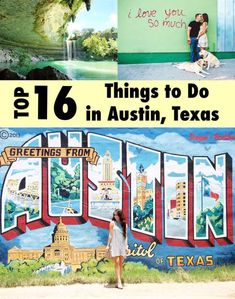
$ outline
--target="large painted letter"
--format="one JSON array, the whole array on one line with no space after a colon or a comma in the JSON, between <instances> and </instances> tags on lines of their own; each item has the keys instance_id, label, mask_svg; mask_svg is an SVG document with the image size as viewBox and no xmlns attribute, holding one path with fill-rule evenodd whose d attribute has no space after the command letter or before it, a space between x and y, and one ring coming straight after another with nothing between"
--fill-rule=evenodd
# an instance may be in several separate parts
<instances>
[{"instance_id":1,"label":"large painted letter","mask_svg":"<svg viewBox=\"0 0 235 299\"><path fill-rule=\"evenodd\" d=\"M83 179L82 171L83 165L83 159L79 158L77 159L75 153L73 158L48 158L48 207L49 205L48 213L51 218L63 216L64 223L68 223L70 224L77 223L79 216L82 216L82 207L83 191L82 187ZM75 148L82 147L82 133L75 131L68 131L67 136L66 136L60 132L47 133L48 146L57 148L64 147Z\"/></svg>"},{"instance_id":2,"label":"large painted letter","mask_svg":"<svg viewBox=\"0 0 235 299\"><path fill-rule=\"evenodd\" d=\"M97 165L88 165L88 177L89 181L88 200L88 215L91 222L96 225L107 228L109 221L113 218L113 213L116 208L122 208L123 201L122 200L122 181L118 174L122 169L122 141L120 140L97 134L89 133L88 136L88 146L94 148L100 155L99 161Z\"/></svg>"},{"instance_id":3,"label":"large painted letter","mask_svg":"<svg viewBox=\"0 0 235 299\"><path fill-rule=\"evenodd\" d=\"M19 158L10 166L4 181L1 203L1 228L4 238L11 239L26 231L26 223L30 226L38 225L38 221L41 219L42 213L41 209L42 195L42 158ZM31 139L24 144L23 147L42 147L42 136L41 134Z\"/></svg>"},{"instance_id":4,"label":"large painted letter","mask_svg":"<svg viewBox=\"0 0 235 299\"><path fill-rule=\"evenodd\" d=\"M127 142L127 174L131 173L130 184L130 190L131 194L130 199L131 229L134 236L138 239L145 241L157 240L160 244L162 240L162 215L161 184L161 152L156 151L145 147Z\"/></svg>"},{"instance_id":5,"label":"large painted letter","mask_svg":"<svg viewBox=\"0 0 235 299\"><path fill-rule=\"evenodd\" d=\"M189 235L189 170L189 158L185 156L169 154L164 154L164 185L165 221L165 236L169 245L182 246L188 245Z\"/></svg>"},{"instance_id":6,"label":"large painted letter","mask_svg":"<svg viewBox=\"0 0 235 299\"><path fill-rule=\"evenodd\" d=\"M231 159L228 154L223 154L215 157L215 165L206 157L194 157L194 227L195 228L194 235L196 242L199 246L208 246L208 242L213 247L215 238L221 245L229 244L233 241L232 222L232 200Z\"/></svg>"}]
</instances>

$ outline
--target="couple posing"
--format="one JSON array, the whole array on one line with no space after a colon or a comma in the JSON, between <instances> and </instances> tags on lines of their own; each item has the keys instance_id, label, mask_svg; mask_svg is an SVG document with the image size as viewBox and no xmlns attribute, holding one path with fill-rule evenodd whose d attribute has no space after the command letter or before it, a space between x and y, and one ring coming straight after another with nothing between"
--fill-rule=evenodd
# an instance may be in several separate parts
<instances>
[{"instance_id":1,"label":"couple posing","mask_svg":"<svg viewBox=\"0 0 235 299\"><path fill-rule=\"evenodd\" d=\"M199 54L200 50L205 49L208 47L208 40L207 35L208 23L209 19L207 13L202 13L204 14L196 14L195 16L195 20L189 23L188 28L188 43L190 46L190 61L193 62L197 61L201 58Z\"/></svg>"}]
</instances>

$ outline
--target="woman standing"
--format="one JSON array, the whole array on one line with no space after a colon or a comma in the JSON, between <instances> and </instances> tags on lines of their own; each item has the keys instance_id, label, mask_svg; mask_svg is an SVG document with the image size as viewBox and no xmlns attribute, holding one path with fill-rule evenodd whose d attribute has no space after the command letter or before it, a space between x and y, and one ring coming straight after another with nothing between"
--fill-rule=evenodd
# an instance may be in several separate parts
<instances>
[{"instance_id":1,"label":"woman standing","mask_svg":"<svg viewBox=\"0 0 235 299\"><path fill-rule=\"evenodd\" d=\"M208 48L208 41L207 34L209 19L208 14L204 13L202 15L202 25L200 26L200 30L198 36L198 48L199 46L201 50L204 49Z\"/></svg>"},{"instance_id":2,"label":"woman standing","mask_svg":"<svg viewBox=\"0 0 235 299\"><path fill-rule=\"evenodd\" d=\"M108 243L106 248L107 252L109 249L111 253L111 257L113 258L115 265L115 272L117 280L117 284L116 287L120 289L122 289L122 280L121 282L123 266L123 261L126 256L128 250L127 235L127 226L126 222L125 217L122 210L118 209L115 209L112 220L110 223L109 230L109 234Z\"/></svg>"}]
</instances>

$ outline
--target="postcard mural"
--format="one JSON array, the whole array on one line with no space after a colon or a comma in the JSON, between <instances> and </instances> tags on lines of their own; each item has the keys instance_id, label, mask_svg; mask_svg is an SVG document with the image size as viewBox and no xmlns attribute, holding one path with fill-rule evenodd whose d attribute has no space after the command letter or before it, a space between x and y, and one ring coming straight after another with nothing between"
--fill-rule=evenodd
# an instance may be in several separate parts
<instances>
[{"instance_id":1,"label":"postcard mural","mask_svg":"<svg viewBox=\"0 0 235 299\"><path fill-rule=\"evenodd\" d=\"M0 261L6 267L13 267L26 260L42 261L35 270L38 273L60 267L64 272L77 271L82 263L94 259L98 261L105 259L105 248L107 243L109 223L115 208L122 208L128 221L128 236L129 252L126 261L141 262L151 268L166 270L178 267L212 267L235 262L234 227L234 192L235 130L231 128L217 129L176 129L166 128L162 129L100 128L95 129L77 128L66 129L48 128L5 128L0 130L0 145L1 149L0 164L1 216L0 227Z\"/></svg>"}]
</instances>

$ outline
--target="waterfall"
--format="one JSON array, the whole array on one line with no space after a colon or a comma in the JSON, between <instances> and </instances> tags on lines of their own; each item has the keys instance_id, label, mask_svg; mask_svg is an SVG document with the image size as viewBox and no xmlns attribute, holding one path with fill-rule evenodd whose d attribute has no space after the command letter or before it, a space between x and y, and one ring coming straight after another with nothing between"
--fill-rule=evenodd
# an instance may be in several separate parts
<instances>
[{"instance_id":1,"label":"waterfall","mask_svg":"<svg viewBox=\"0 0 235 299\"><path fill-rule=\"evenodd\" d=\"M64 39L63 44L63 60L67 60L67 41L68 40Z\"/></svg>"},{"instance_id":2,"label":"waterfall","mask_svg":"<svg viewBox=\"0 0 235 299\"><path fill-rule=\"evenodd\" d=\"M69 38L66 42L67 48L67 60L76 60L77 57L76 52L77 52L76 49L76 41L74 40L69 40Z\"/></svg>"}]
</instances>

